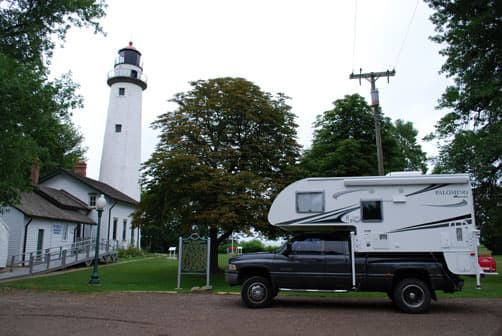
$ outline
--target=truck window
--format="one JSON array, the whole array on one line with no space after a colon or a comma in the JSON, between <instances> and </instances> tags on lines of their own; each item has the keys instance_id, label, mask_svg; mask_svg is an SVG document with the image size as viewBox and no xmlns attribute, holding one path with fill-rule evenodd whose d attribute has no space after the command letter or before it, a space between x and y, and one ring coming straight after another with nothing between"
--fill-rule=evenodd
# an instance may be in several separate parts
<instances>
[{"instance_id":1,"label":"truck window","mask_svg":"<svg viewBox=\"0 0 502 336\"><path fill-rule=\"evenodd\" d=\"M362 220L368 222L381 222L383 218L382 213L382 201L378 200L372 200L370 201L361 201Z\"/></svg>"},{"instance_id":2,"label":"truck window","mask_svg":"<svg viewBox=\"0 0 502 336\"><path fill-rule=\"evenodd\" d=\"M324 192L296 192L296 209L298 213L305 213L324 212Z\"/></svg>"},{"instance_id":3,"label":"truck window","mask_svg":"<svg viewBox=\"0 0 502 336\"><path fill-rule=\"evenodd\" d=\"M344 255L348 254L349 250L348 245L348 241L330 240L326 240L324 246L324 252L325 254L334 255Z\"/></svg>"},{"instance_id":4,"label":"truck window","mask_svg":"<svg viewBox=\"0 0 502 336\"><path fill-rule=\"evenodd\" d=\"M291 248L292 254L297 254L295 255L302 254L300 255L307 254L321 254L321 239L317 238L306 238L303 240L298 240L293 242Z\"/></svg>"}]
</instances>

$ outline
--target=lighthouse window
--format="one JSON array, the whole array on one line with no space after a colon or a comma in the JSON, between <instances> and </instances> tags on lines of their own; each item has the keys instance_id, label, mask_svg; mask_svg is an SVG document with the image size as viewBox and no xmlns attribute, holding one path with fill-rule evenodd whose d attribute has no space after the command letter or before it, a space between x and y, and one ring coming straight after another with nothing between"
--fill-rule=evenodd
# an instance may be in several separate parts
<instances>
[{"instance_id":1,"label":"lighthouse window","mask_svg":"<svg viewBox=\"0 0 502 336\"><path fill-rule=\"evenodd\" d=\"M131 77L134 78L138 78L138 72L135 70L131 70Z\"/></svg>"},{"instance_id":2,"label":"lighthouse window","mask_svg":"<svg viewBox=\"0 0 502 336\"><path fill-rule=\"evenodd\" d=\"M116 124L115 127L115 132L117 133L121 133L122 129L122 125L120 124Z\"/></svg>"},{"instance_id":3,"label":"lighthouse window","mask_svg":"<svg viewBox=\"0 0 502 336\"><path fill-rule=\"evenodd\" d=\"M125 88L119 88L119 96L124 96L125 94Z\"/></svg>"}]
</instances>

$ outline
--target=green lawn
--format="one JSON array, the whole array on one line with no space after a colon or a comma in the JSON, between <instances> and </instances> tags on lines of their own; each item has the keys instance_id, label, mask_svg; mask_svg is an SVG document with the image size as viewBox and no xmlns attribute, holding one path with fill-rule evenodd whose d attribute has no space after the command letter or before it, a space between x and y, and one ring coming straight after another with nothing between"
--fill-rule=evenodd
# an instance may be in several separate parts
<instances>
[{"instance_id":1,"label":"green lawn","mask_svg":"<svg viewBox=\"0 0 502 336\"><path fill-rule=\"evenodd\" d=\"M88 283L93 267L51 274L47 276L43 276L3 283L0 283L0 287L6 287L43 290L62 290L82 292L99 291L175 291L177 286L177 260L169 259L165 256L153 255L149 256L125 259L116 264L106 265L100 265L99 274L101 282L101 286L89 286ZM206 276L183 275L181 285L184 290L189 290L193 287L203 287L206 283ZM210 281L214 291L238 291L237 287L232 288L225 283L223 271ZM222 269L226 268L228 261L228 256L221 254L219 262Z\"/></svg>"},{"instance_id":2,"label":"green lawn","mask_svg":"<svg viewBox=\"0 0 502 336\"><path fill-rule=\"evenodd\" d=\"M2 283L0 283L0 287L41 290L57 290L81 292L100 291L175 291L177 286L177 260L169 259L165 256L156 255L122 260L116 264L100 266L99 271L101 286L91 286L87 284L93 268L86 268L39 277ZM484 277L481 282L482 290L475 289L475 278L465 277L464 291L451 294L437 293L441 297L465 297L476 298L495 297L502 298L502 275ZM223 271L211 279L211 283L214 292L238 292L241 288L228 286L225 282ZM193 287L201 287L205 285L205 276L193 276L183 275L181 286L184 291L188 291ZM386 295L381 293L361 293L342 294L354 297L380 297ZM229 255L219 255L219 265L222 270L227 267ZM496 261L502 268L502 256L497 256ZM341 294L322 294L322 296L339 295Z\"/></svg>"}]
</instances>

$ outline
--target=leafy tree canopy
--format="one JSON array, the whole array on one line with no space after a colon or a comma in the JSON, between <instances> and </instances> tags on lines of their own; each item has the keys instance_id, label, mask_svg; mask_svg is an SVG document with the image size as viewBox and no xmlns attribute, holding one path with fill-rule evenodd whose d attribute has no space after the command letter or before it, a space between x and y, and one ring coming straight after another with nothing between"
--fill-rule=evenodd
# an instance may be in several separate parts
<instances>
[{"instance_id":1,"label":"leafy tree canopy","mask_svg":"<svg viewBox=\"0 0 502 336\"><path fill-rule=\"evenodd\" d=\"M500 1L492 0L479 1L459 0L426 0L435 13L430 17L438 33L431 39L445 46L440 53L447 58L441 71L454 80L454 85L448 87L440 99L438 108L448 110L447 114L436 124L436 133L429 135L428 140L437 140L440 149L435 168L435 172L468 172L471 176L475 187L477 222L481 227L482 239L487 246L497 253L502 253L502 226L499 221L502 216L501 200L502 160L502 142L500 138L502 131L502 44L500 38L502 34L502 5Z\"/></svg>"},{"instance_id":2,"label":"leafy tree canopy","mask_svg":"<svg viewBox=\"0 0 502 336\"><path fill-rule=\"evenodd\" d=\"M378 175L375 138L374 117L372 109L360 95L354 93L334 102L334 108L317 117L313 142L311 149L305 152L301 165L305 175L314 176L351 176ZM426 171L425 155L416 141L417 132L411 123L398 120L394 126L389 118L383 118L381 122L382 136L382 143L384 155L384 166L387 171L415 170Z\"/></svg>"},{"instance_id":3,"label":"leafy tree canopy","mask_svg":"<svg viewBox=\"0 0 502 336\"><path fill-rule=\"evenodd\" d=\"M192 232L194 227L203 232L209 231L216 252L218 242L225 240L233 231L246 231L252 228L262 232L272 233L266 217L273 195L289 182L299 155L299 146L296 141L296 125L284 94L272 95L263 91L256 85L242 78L217 78L192 82L190 91L176 94L172 100L179 106L176 110L162 115L152 126L160 131L160 140L152 156L144 165L144 195L136 212L136 223L141 223L147 231L148 226L168 227L179 234Z\"/></svg>"},{"instance_id":4,"label":"leafy tree canopy","mask_svg":"<svg viewBox=\"0 0 502 336\"><path fill-rule=\"evenodd\" d=\"M93 26L97 32L102 30L97 21L104 15L104 3L100 1L83 0L49 1L20 1L0 0L0 126L0 203L0 207L17 201L20 191L27 190L31 187L29 173L34 158L40 159L42 174L58 166L69 167L75 160L83 157L85 150L81 147L82 137L71 121L71 110L82 105L82 98L75 94L78 85L72 82L70 73L59 79L48 81L48 66L55 39L62 41L70 26Z\"/></svg>"}]
</instances>

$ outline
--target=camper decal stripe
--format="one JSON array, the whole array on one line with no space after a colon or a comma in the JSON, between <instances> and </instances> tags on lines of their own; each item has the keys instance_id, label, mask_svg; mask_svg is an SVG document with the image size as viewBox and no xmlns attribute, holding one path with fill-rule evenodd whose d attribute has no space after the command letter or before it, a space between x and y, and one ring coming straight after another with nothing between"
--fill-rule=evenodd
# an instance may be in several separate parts
<instances>
[{"instance_id":1,"label":"camper decal stripe","mask_svg":"<svg viewBox=\"0 0 502 336\"><path fill-rule=\"evenodd\" d=\"M423 204L424 206L435 207L459 207L467 205L467 201L466 200L462 200L461 202L450 204L441 205L435 204Z\"/></svg>"},{"instance_id":2,"label":"camper decal stripe","mask_svg":"<svg viewBox=\"0 0 502 336\"><path fill-rule=\"evenodd\" d=\"M341 222L341 218L342 216L359 208L354 205L351 205L346 207L323 213L304 217L291 220L275 224L276 226L286 225L306 223L316 223L329 222L333 222L333 220L329 220L329 218L339 218L339 222Z\"/></svg>"},{"instance_id":3,"label":"camper decal stripe","mask_svg":"<svg viewBox=\"0 0 502 336\"><path fill-rule=\"evenodd\" d=\"M470 214L466 215L460 216L457 217L449 218L443 220L426 223L412 226L405 228L400 229L391 231L389 233L403 232L407 231L411 231L427 229L444 227L448 227L450 222L455 221L464 220L468 220L472 219Z\"/></svg>"},{"instance_id":4,"label":"camper decal stripe","mask_svg":"<svg viewBox=\"0 0 502 336\"><path fill-rule=\"evenodd\" d=\"M323 218L320 218L316 220L312 221L312 223L344 223L344 221L342 221L342 217L349 213L359 209L361 208L359 206L355 206L353 207L348 209L340 213L335 214L334 213L335 217L331 216L327 216Z\"/></svg>"},{"instance_id":5,"label":"camper decal stripe","mask_svg":"<svg viewBox=\"0 0 502 336\"><path fill-rule=\"evenodd\" d=\"M434 184L427 187L412 193L405 195L407 197L415 195L437 189L447 186L449 184Z\"/></svg>"}]
</instances>

